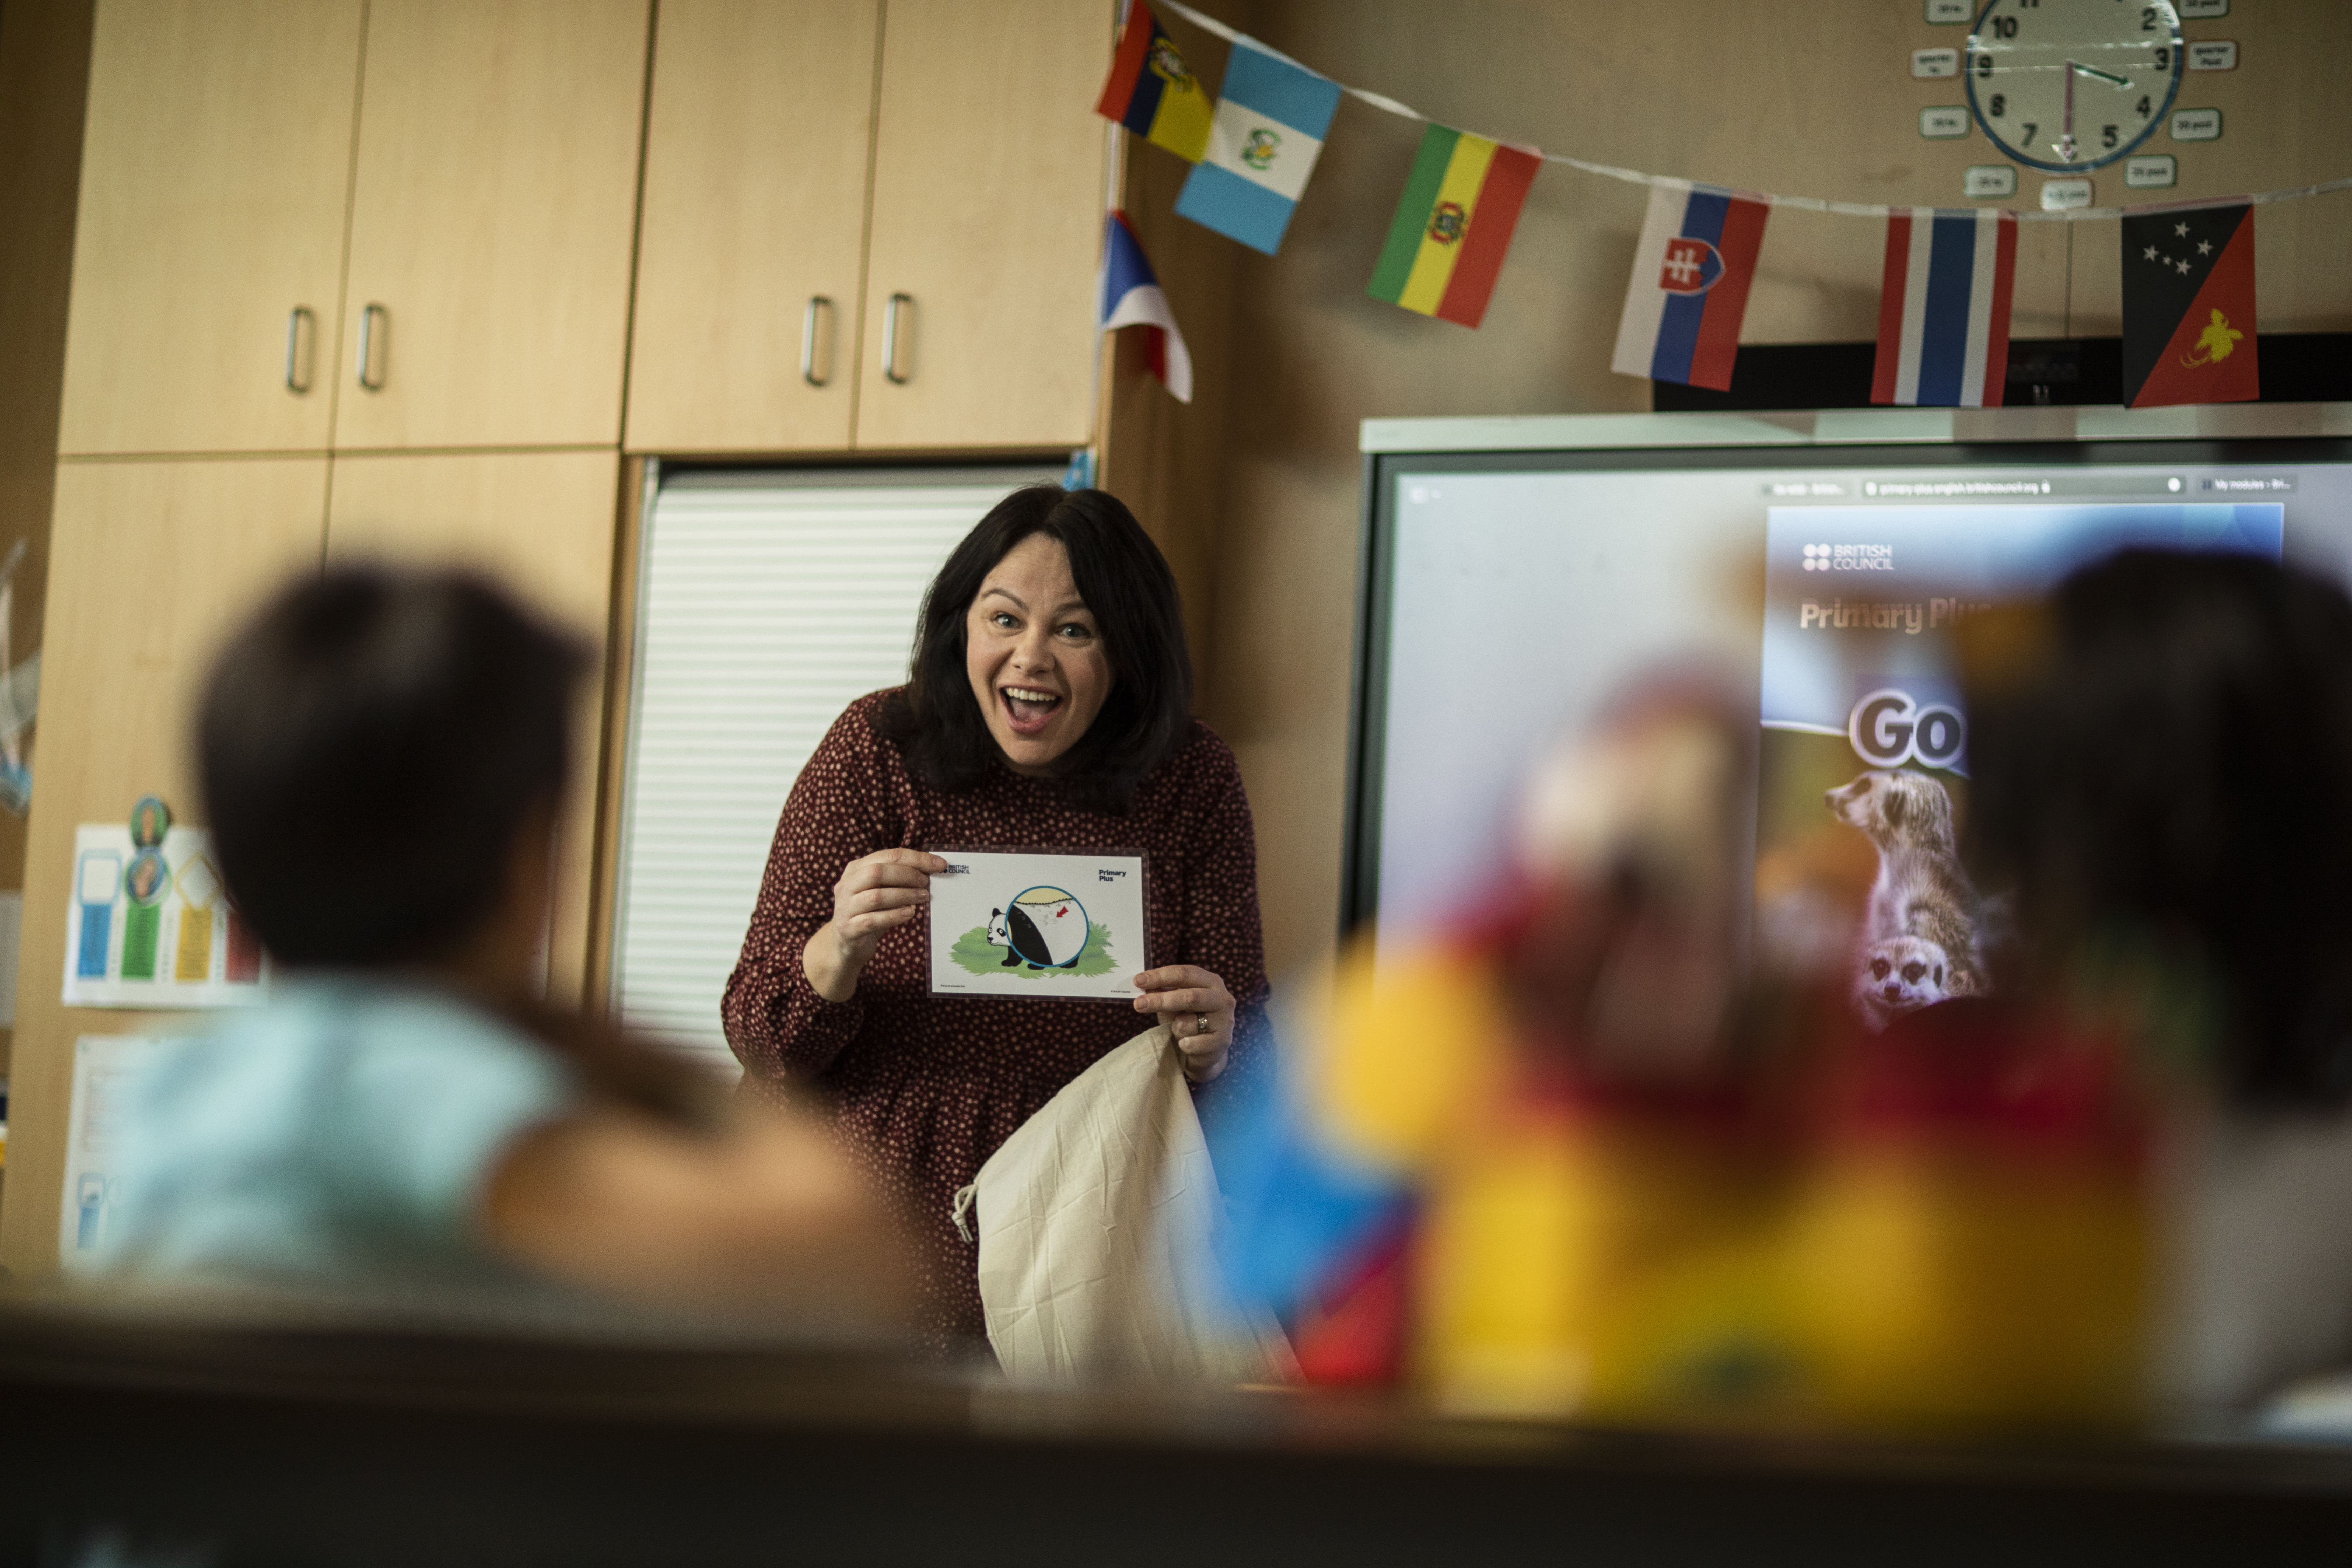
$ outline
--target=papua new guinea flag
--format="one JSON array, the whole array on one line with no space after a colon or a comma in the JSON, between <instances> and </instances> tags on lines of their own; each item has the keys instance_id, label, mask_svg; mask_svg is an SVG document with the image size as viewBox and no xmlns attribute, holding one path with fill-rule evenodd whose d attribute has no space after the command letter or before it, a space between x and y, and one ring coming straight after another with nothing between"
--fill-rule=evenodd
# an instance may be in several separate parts
<instances>
[{"instance_id":1,"label":"papua new guinea flag","mask_svg":"<svg viewBox=\"0 0 2352 1568\"><path fill-rule=\"evenodd\" d=\"M2221 205L2126 213L2122 222L2123 376L2126 402L2132 406L2252 401L2259 398L2252 205L2242 202Z\"/></svg>"}]
</instances>

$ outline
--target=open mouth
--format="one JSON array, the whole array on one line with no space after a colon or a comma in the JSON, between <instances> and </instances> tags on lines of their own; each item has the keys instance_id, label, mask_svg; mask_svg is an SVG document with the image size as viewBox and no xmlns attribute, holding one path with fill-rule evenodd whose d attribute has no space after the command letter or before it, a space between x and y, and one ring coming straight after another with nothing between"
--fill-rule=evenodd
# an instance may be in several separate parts
<instances>
[{"instance_id":1,"label":"open mouth","mask_svg":"<svg viewBox=\"0 0 2352 1568\"><path fill-rule=\"evenodd\" d=\"M1033 735L1042 731L1065 700L1061 694L1041 689L1024 686L1005 686L999 689L1008 724L1017 734Z\"/></svg>"}]
</instances>

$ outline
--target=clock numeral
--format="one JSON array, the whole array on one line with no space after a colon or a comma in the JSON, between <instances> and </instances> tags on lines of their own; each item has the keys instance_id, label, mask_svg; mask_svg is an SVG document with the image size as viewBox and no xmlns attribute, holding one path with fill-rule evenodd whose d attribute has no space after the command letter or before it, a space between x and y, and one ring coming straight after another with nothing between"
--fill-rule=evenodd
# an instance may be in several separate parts
<instances>
[{"instance_id":1,"label":"clock numeral","mask_svg":"<svg viewBox=\"0 0 2352 1568\"><path fill-rule=\"evenodd\" d=\"M2152 32L2158 30L2159 11L2156 6L2144 6L2142 10L2141 32Z\"/></svg>"},{"instance_id":2,"label":"clock numeral","mask_svg":"<svg viewBox=\"0 0 2352 1568\"><path fill-rule=\"evenodd\" d=\"M2020 145L2030 146L2038 132L2038 122L2026 121L2022 125L2022 132L2020 142Z\"/></svg>"},{"instance_id":3,"label":"clock numeral","mask_svg":"<svg viewBox=\"0 0 2352 1568\"><path fill-rule=\"evenodd\" d=\"M2013 39L2018 35L2019 20L2012 16L1997 16L1989 19L1989 26L1993 36L2004 39Z\"/></svg>"},{"instance_id":4,"label":"clock numeral","mask_svg":"<svg viewBox=\"0 0 2352 1568\"><path fill-rule=\"evenodd\" d=\"M1990 54L1979 54L1976 58L1976 67L1978 77L1985 79L1990 78L1994 70L1994 63Z\"/></svg>"},{"instance_id":5,"label":"clock numeral","mask_svg":"<svg viewBox=\"0 0 2352 1568\"><path fill-rule=\"evenodd\" d=\"M2114 124L2105 124L2102 130L2102 143L2104 148L2111 150L2117 146L2119 139L2117 126Z\"/></svg>"},{"instance_id":6,"label":"clock numeral","mask_svg":"<svg viewBox=\"0 0 2352 1568\"><path fill-rule=\"evenodd\" d=\"M2136 112L2143 119L2147 117L2151 111L2151 97L2144 94L2139 100L2136 107Z\"/></svg>"},{"instance_id":7,"label":"clock numeral","mask_svg":"<svg viewBox=\"0 0 2352 1568\"><path fill-rule=\"evenodd\" d=\"M2170 48L2159 47L2155 52L2155 67L2159 70L2169 70L2171 64Z\"/></svg>"},{"instance_id":8,"label":"clock numeral","mask_svg":"<svg viewBox=\"0 0 2352 1568\"><path fill-rule=\"evenodd\" d=\"M1997 93L1990 96L1988 105L1988 114L1993 118L2002 118L2005 113L2005 95Z\"/></svg>"}]
</instances>

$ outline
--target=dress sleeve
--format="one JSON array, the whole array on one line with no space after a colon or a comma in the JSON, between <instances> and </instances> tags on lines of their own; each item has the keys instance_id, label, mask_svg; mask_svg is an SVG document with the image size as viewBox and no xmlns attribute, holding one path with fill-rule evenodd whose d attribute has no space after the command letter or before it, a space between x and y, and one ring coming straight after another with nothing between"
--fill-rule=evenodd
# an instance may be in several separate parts
<instances>
[{"instance_id":1,"label":"dress sleeve","mask_svg":"<svg viewBox=\"0 0 2352 1568\"><path fill-rule=\"evenodd\" d=\"M835 1004L817 994L803 970L801 953L810 937L831 918L834 886L849 863L898 842L885 814L890 790L862 702L838 718L800 773L783 807L742 952L724 990L721 1018L730 1047L752 1079L805 1079L823 1071L859 1033L865 1016L861 994Z\"/></svg>"},{"instance_id":2,"label":"dress sleeve","mask_svg":"<svg viewBox=\"0 0 2352 1568\"><path fill-rule=\"evenodd\" d=\"M1211 784L1211 798L1187 844L1183 928L1178 962L1196 964L1219 975L1236 1002L1235 1032L1226 1071L1208 1088L1248 1082L1270 1066L1270 1030L1266 1017L1270 986L1265 972L1253 817L1238 767L1218 742L1223 766Z\"/></svg>"}]
</instances>

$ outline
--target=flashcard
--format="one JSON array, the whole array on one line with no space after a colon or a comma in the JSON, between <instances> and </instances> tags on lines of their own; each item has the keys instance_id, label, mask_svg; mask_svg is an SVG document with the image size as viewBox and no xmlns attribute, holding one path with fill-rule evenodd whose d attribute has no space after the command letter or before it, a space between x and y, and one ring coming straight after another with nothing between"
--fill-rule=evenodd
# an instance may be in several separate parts
<instances>
[{"instance_id":1,"label":"flashcard","mask_svg":"<svg viewBox=\"0 0 2352 1568\"><path fill-rule=\"evenodd\" d=\"M929 851L950 860L950 870L932 877L929 915L932 994L1129 1001L1138 994L1130 977L1148 966L1144 940L1144 872L1141 856L975 851L937 847Z\"/></svg>"}]
</instances>

